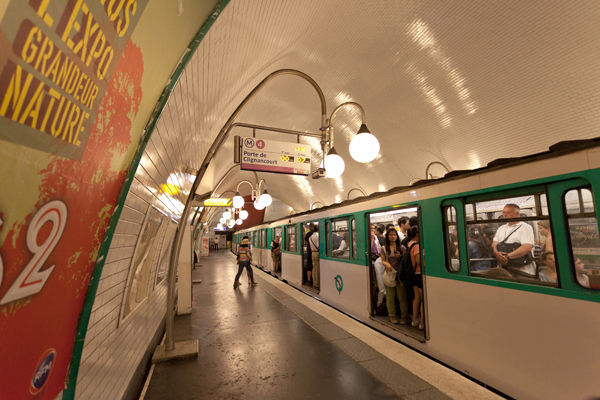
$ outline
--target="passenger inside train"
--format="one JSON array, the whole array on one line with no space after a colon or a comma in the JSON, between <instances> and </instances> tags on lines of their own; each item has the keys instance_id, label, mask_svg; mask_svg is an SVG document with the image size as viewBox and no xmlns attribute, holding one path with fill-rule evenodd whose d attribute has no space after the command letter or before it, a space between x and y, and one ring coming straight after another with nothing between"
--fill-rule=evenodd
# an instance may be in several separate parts
<instances>
[{"instance_id":1,"label":"passenger inside train","mask_svg":"<svg viewBox=\"0 0 600 400\"><path fill-rule=\"evenodd\" d=\"M535 193L530 195L483 201L474 201L465 203L465 215L467 226L467 256L468 270L470 275L493 279L513 280L528 283L558 286L557 260L553 251L554 247L550 214L545 193ZM571 260L577 283L584 287L590 287L590 276L596 277L600 268L600 241L598 237L597 223L593 210L592 196L588 189L583 188L569 191L564 195L564 206L569 216L568 225L572 250ZM458 227L456 223L456 208L448 205L445 209L445 236L448 271L459 272L461 267L459 252Z\"/></svg>"},{"instance_id":2,"label":"passenger inside train","mask_svg":"<svg viewBox=\"0 0 600 400\"><path fill-rule=\"evenodd\" d=\"M371 246L369 246L371 264L371 313L373 318L394 328L402 331L420 340L424 340L424 322L420 316L422 308L422 297L415 297L415 290L423 286L416 282L420 276L421 256L417 245L414 256L419 262L413 261L420 275L409 282L403 282L397 277L394 286L385 283L383 279L383 273L391 268L397 271L400 267L402 256L406 253L409 257L408 248L410 241L415 239L414 232L418 232L419 219L417 207L411 207L369 214L370 227L370 240ZM409 236L413 226L413 236ZM417 306L415 314L413 306Z\"/></svg>"},{"instance_id":3,"label":"passenger inside train","mask_svg":"<svg viewBox=\"0 0 600 400\"><path fill-rule=\"evenodd\" d=\"M541 257L541 262L542 264L539 270L539 277L540 281L544 282L548 282L555 283L558 279L555 262L555 257L553 252L548 251L543 253Z\"/></svg>"}]
</instances>

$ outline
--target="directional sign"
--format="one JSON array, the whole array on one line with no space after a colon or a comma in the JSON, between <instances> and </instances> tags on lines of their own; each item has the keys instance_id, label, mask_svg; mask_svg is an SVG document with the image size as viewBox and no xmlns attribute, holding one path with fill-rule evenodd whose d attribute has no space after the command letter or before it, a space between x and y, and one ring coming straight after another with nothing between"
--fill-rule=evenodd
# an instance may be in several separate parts
<instances>
[{"instance_id":1,"label":"directional sign","mask_svg":"<svg viewBox=\"0 0 600 400\"><path fill-rule=\"evenodd\" d=\"M211 198L204 200L204 204L203 202L204 207L231 207L232 205L232 200L229 198Z\"/></svg>"},{"instance_id":2,"label":"directional sign","mask_svg":"<svg viewBox=\"0 0 600 400\"><path fill-rule=\"evenodd\" d=\"M241 169L268 172L302 175L310 175L310 167L311 147L305 144L273 141L248 137L241 137Z\"/></svg>"}]
</instances>

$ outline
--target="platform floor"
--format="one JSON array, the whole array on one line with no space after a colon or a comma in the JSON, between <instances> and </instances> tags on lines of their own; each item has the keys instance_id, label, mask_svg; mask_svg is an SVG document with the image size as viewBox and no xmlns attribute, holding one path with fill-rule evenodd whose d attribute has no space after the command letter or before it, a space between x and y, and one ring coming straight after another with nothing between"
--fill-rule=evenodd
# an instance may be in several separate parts
<instances>
[{"instance_id":1,"label":"platform floor","mask_svg":"<svg viewBox=\"0 0 600 400\"><path fill-rule=\"evenodd\" d=\"M200 260L201 266L193 270L193 279L201 279L202 283L193 285L193 314L177 318L175 322L175 341L197 338L200 342L200 352L198 358L154 364L143 395L146 400L163 399L427 399L469 398L476 399L499 397L480 386L317 301L256 268L254 272L259 285L255 287L248 285L245 271L240 280L244 284L235 291L232 286L237 267L234 256L228 251L220 251ZM409 362L413 372L397 363L399 358ZM423 371L422 377L416 376L415 371ZM384 348L387 357L379 353Z\"/></svg>"}]
</instances>

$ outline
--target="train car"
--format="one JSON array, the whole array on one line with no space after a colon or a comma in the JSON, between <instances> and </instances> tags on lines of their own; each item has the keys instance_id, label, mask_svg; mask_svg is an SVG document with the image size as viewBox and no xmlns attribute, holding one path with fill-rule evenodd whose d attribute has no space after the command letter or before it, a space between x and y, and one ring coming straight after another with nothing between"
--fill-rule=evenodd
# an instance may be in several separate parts
<instances>
[{"instance_id":1,"label":"train car","mask_svg":"<svg viewBox=\"0 0 600 400\"><path fill-rule=\"evenodd\" d=\"M237 233L242 236L266 229L281 229L283 247L281 278L291 285L418 350L509 396L517 398L592 398L600 393L600 347L595 345L600 333L600 240L598 234L598 209L600 205L600 140L559 143L548 151L520 159L498 160L479 170L452 172L442 179L426 181L269 222ZM424 329L391 323L382 305L371 250L371 226L392 223L396 229L401 217L412 217L419 225L424 299ZM306 246L302 245L307 226L318 223L320 269L318 290L307 285ZM517 227L522 230L524 244L533 241L526 254L494 253L505 240L497 235ZM550 252L554 257L555 270L547 257ZM261 251L268 252L268 244Z\"/></svg>"}]
</instances>

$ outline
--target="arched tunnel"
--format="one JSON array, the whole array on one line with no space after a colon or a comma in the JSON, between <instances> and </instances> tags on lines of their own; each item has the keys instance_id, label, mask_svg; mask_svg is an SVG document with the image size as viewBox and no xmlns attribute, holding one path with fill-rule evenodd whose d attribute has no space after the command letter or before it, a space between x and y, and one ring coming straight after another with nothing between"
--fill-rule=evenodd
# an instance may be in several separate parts
<instances>
[{"instance_id":1,"label":"arched tunnel","mask_svg":"<svg viewBox=\"0 0 600 400\"><path fill-rule=\"evenodd\" d=\"M383 195L394 189L449 176L452 172L478 170L498 159L513 159L547 151L556 142L596 138L600 60L597 50L600 43L599 7L594 1L575 4L558 0L544 2L400 1L349 2L345 1L207 0L150 1L146 0L7 0L0 2L0 182L0 389L7 399L36 398L51 399L132 398L136 396L147 364L173 315L178 261L201 255L202 246L221 240L220 247L229 248L235 231L362 197ZM239 196L245 197L247 219L221 220L224 207L213 207L204 200ZM351 145L365 124L380 149L367 156L367 142ZM273 198L271 206L258 210L250 204L265 192ZM338 174L328 156L336 152L343 161L343 172Z\"/></svg>"}]
</instances>

